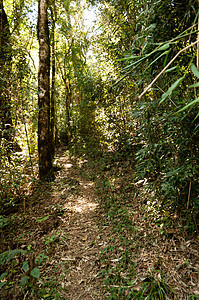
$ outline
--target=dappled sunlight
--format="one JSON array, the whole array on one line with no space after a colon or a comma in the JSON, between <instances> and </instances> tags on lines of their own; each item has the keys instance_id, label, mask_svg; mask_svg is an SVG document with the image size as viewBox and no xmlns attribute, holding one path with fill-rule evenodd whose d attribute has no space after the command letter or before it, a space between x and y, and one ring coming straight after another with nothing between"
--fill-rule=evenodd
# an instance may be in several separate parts
<instances>
[{"instance_id":1,"label":"dappled sunlight","mask_svg":"<svg viewBox=\"0 0 199 300\"><path fill-rule=\"evenodd\" d=\"M68 163L63 166L68 169L72 167L73 165L70 163Z\"/></svg>"},{"instance_id":2,"label":"dappled sunlight","mask_svg":"<svg viewBox=\"0 0 199 300\"><path fill-rule=\"evenodd\" d=\"M68 209L75 212L82 213L87 213L91 211L94 211L98 205L98 204L94 202L90 202L87 198L83 196L79 196L76 200L65 203L66 204L62 207L65 209Z\"/></svg>"},{"instance_id":3,"label":"dappled sunlight","mask_svg":"<svg viewBox=\"0 0 199 300\"><path fill-rule=\"evenodd\" d=\"M95 211L98 205L96 198L93 194L94 182L84 180L83 178L79 178L76 173L76 169L77 163L79 168L87 161L83 159L76 162L69 160L66 156L59 156L59 162L62 166L61 170L59 171L59 175L55 181L54 189L52 195L56 200L57 203L61 204L64 211L72 212L70 213L86 214Z\"/></svg>"},{"instance_id":4,"label":"dappled sunlight","mask_svg":"<svg viewBox=\"0 0 199 300\"><path fill-rule=\"evenodd\" d=\"M88 188L94 185L94 182L87 182L89 183L80 182L80 185L84 187L83 188L87 189Z\"/></svg>"}]
</instances>

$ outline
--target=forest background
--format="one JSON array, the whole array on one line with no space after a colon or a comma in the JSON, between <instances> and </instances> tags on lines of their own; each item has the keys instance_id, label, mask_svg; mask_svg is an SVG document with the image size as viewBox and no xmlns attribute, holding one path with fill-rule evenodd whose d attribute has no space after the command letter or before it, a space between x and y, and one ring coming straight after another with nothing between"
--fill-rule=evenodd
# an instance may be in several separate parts
<instances>
[{"instance_id":1,"label":"forest background","mask_svg":"<svg viewBox=\"0 0 199 300\"><path fill-rule=\"evenodd\" d=\"M94 159L104 158L102 166L105 171L115 161L122 165L127 163L135 170L131 182L144 185L145 193L151 196L149 200L168 216L175 212L182 218L183 228L193 235L198 234L199 198L198 166L199 154L198 95L199 79L198 0L174 1L127 0L118 1L110 0L83 1L57 0L51 1L39 0L39 2L28 0L6 1L0 0L0 64L1 70L0 87L0 202L1 226L4 226L6 216L14 211L21 205L25 205L30 191L37 181L53 181L56 168L54 161L56 148L66 144L75 155L85 155ZM96 10L96 20L91 27L85 24L85 9Z\"/></svg>"}]
</instances>

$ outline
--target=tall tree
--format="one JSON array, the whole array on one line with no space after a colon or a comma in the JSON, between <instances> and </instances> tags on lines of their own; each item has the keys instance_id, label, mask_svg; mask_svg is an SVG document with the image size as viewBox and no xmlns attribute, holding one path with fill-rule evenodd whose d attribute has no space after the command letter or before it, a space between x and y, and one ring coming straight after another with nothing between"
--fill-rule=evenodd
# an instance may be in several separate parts
<instances>
[{"instance_id":1,"label":"tall tree","mask_svg":"<svg viewBox=\"0 0 199 300\"><path fill-rule=\"evenodd\" d=\"M49 37L48 18L47 11L48 5L47 0L39 0L38 5L38 28L39 50L39 61L38 84L38 104L39 108L38 127L38 141L39 163L39 174L40 180L48 179L53 177L52 152L50 136L50 42Z\"/></svg>"},{"instance_id":2,"label":"tall tree","mask_svg":"<svg viewBox=\"0 0 199 300\"><path fill-rule=\"evenodd\" d=\"M13 128L10 103L9 88L9 80L8 80L11 68L11 61L12 57L11 53L10 32L9 25L6 14L4 9L3 0L0 0L0 67L1 71L0 82L0 143L3 137L6 143L6 148L8 152L8 157L10 157L10 151L12 147L13 138L12 129Z\"/></svg>"},{"instance_id":3,"label":"tall tree","mask_svg":"<svg viewBox=\"0 0 199 300\"><path fill-rule=\"evenodd\" d=\"M55 84L56 70L55 51L55 31L56 15L56 11L55 2L54 0L50 8L51 14L52 29L51 30L51 45L52 49L51 60L52 78L51 83L51 87L50 106L50 129L51 147L51 152L52 158L54 158L55 152Z\"/></svg>"}]
</instances>

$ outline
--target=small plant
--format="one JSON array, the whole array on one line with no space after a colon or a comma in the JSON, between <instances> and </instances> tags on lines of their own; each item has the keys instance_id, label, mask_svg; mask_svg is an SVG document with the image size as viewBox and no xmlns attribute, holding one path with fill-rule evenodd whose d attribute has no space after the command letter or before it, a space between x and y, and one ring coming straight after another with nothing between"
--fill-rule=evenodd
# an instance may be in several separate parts
<instances>
[{"instance_id":1,"label":"small plant","mask_svg":"<svg viewBox=\"0 0 199 300\"><path fill-rule=\"evenodd\" d=\"M162 277L160 272L153 270L151 274L147 279L143 286L143 287L140 292L140 293L146 297L145 299L150 300L157 300L157 299L161 300L165 300L174 296L174 292L172 288L167 284L166 283Z\"/></svg>"},{"instance_id":2,"label":"small plant","mask_svg":"<svg viewBox=\"0 0 199 300\"><path fill-rule=\"evenodd\" d=\"M8 290L12 289L13 281L15 281L15 285L19 283L19 290L21 287L21 291L31 290L34 294L37 290L37 284L39 279L40 281L41 274L39 266L43 265L48 258L43 252L39 254L36 259L31 252L32 245L27 246L28 251L21 249L15 249L10 251L6 251L0 254L0 266L3 271L0 277L0 286L2 295L7 294ZM17 283L15 276L15 274L20 274L20 282Z\"/></svg>"},{"instance_id":3,"label":"small plant","mask_svg":"<svg viewBox=\"0 0 199 300\"><path fill-rule=\"evenodd\" d=\"M56 242L55 241L58 239L58 235L60 234L57 234L53 235L49 237L45 237L44 244L47 245L50 243Z\"/></svg>"},{"instance_id":4,"label":"small plant","mask_svg":"<svg viewBox=\"0 0 199 300\"><path fill-rule=\"evenodd\" d=\"M7 226L10 222L10 219L4 216L0 215L0 229L2 229Z\"/></svg>"},{"instance_id":5,"label":"small plant","mask_svg":"<svg viewBox=\"0 0 199 300\"><path fill-rule=\"evenodd\" d=\"M188 297L188 300L194 300L199 299L199 296L197 295L192 295Z\"/></svg>"},{"instance_id":6,"label":"small plant","mask_svg":"<svg viewBox=\"0 0 199 300\"><path fill-rule=\"evenodd\" d=\"M15 250L6 251L0 254L0 266L6 265L7 264L14 258L18 255L21 254L25 254L28 252L22 249L13 249Z\"/></svg>"},{"instance_id":7,"label":"small plant","mask_svg":"<svg viewBox=\"0 0 199 300\"><path fill-rule=\"evenodd\" d=\"M63 205L58 203L57 205L50 205L50 207L57 215L58 216L62 216L64 213Z\"/></svg>"},{"instance_id":8,"label":"small plant","mask_svg":"<svg viewBox=\"0 0 199 300\"><path fill-rule=\"evenodd\" d=\"M34 282L35 279L39 279L40 277L40 269L37 267L36 267L32 269L31 268L28 262L29 261L24 261L22 266L22 270L24 274L22 278L21 279L20 284L22 287L31 285L32 286Z\"/></svg>"}]
</instances>

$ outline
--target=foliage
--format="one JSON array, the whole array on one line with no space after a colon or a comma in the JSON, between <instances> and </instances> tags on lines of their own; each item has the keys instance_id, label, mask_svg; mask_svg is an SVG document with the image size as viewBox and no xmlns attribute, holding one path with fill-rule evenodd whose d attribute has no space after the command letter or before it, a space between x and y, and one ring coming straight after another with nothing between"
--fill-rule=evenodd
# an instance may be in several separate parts
<instances>
[{"instance_id":1,"label":"foliage","mask_svg":"<svg viewBox=\"0 0 199 300\"><path fill-rule=\"evenodd\" d=\"M187 1L181 4L176 1L163 1L159 2L147 1L131 1L125 2L121 5L113 1L101 1L101 16L103 25L98 43L106 51L107 59L112 60L117 70L117 74L112 83L112 92L116 95L112 105L116 108L119 122L111 120L112 116L106 115L107 123L114 123L109 131L113 133L113 129L116 124L121 124L122 116L125 115L125 126L121 126L118 137L114 135L113 140L117 150L121 139L123 142L123 154L130 141L130 150L134 144L139 145L136 155L136 165L137 179L146 179L151 189L162 201L162 205L172 210L184 211L185 222L191 231L197 230L198 206L199 201L198 196L198 113L196 109L198 104L197 91L197 84L195 80L198 76L197 69L193 64L196 54L196 43L197 2ZM135 25L129 26L130 19ZM112 109L110 101L107 108ZM122 107L116 103L125 103ZM128 22L128 30L124 29Z\"/></svg>"},{"instance_id":2,"label":"foliage","mask_svg":"<svg viewBox=\"0 0 199 300\"><path fill-rule=\"evenodd\" d=\"M199 76L197 57L198 44L197 40L198 4L195 0L187 1L117 0L71 1L58 0L49 2L48 14L51 45L51 62L55 58L55 78L51 77L51 97L54 92L55 104L55 137L56 145L64 144L72 149L75 154L94 158L98 163L99 174L94 173L90 175L96 182L106 225L112 227L118 243L117 248L114 243L105 248L101 256L107 267L101 274L110 293L110 299L164 299L174 293L167 283L162 272L154 270L148 275L140 289L130 289L136 267L131 260L131 242L127 238L126 232L135 236L135 229L131 222L131 216L124 200L134 192L138 194L144 189L148 196L148 201L153 198L158 202L159 212L166 211L168 216L175 212L183 221L184 229L193 234L198 234L199 200L199 153L198 98ZM18 1L4 3L8 24L8 44L4 45L7 57L4 57L0 88L1 92L0 107L10 123L10 130L6 130L7 122L0 122L0 227L3 231L10 222L7 216L24 203L24 212L31 185L38 175L37 122L39 112L37 104L37 46L35 1ZM37 258L32 260L29 252L19 249L4 252L0 257L0 263L2 268L1 287L5 289L12 284L13 274L18 272L20 276L19 287L43 297L54 297L59 300L58 283L54 278L41 282L43 264L47 259L48 252L57 238L56 234L43 240L47 250ZM88 3L96 4L99 19L92 34L84 25L83 15ZM133 175L121 188L122 192L119 196L113 182L117 182L120 174L115 175L113 170L115 166L133 169ZM53 208L57 216L63 215L63 208L58 206ZM48 214L36 220L40 225L52 215ZM132 190L138 182L145 182L142 189ZM47 291L52 284L54 289L50 295ZM110 171L110 179L105 175ZM9 265L8 271L4 265ZM142 208L147 210L147 205ZM40 283L42 288L38 289Z\"/></svg>"},{"instance_id":3,"label":"foliage","mask_svg":"<svg viewBox=\"0 0 199 300\"><path fill-rule=\"evenodd\" d=\"M18 205L22 203L22 200L26 197L26 193L28 189L29 184L33 181L32 174L32 167L29 159L22 153L13 153L11 157L12 161L9 162L7 155L2 147L0 153L0 155L1 153L0 168L0 213L5 214L9 214L9 211L16 210Z\"/></svg>"},{"instance_id":4,"label":"foliage","mask_svg":"<svg viewBox=\"0 0 199 300\"><path fill-rule=\"evenodd\" d=\"M61 299L59 291L59 284L54 277L43 277L43 269L50 258L46 255L46 251L42 252L35 258L32 249L32 245L28 245L27 250L20 249L16 249L4 252L0 254L0 266L1 272L0 283L1 295L6 296L10 295L10 291L12 291L13 287L13 283L15 282L14 286L18 288L18 295L28 295L31 297L53 297L53 299Z\"/></svg>"}]
</instances>

